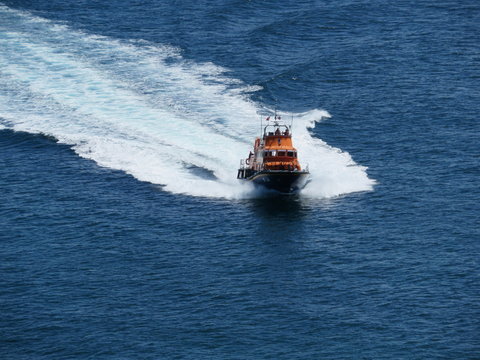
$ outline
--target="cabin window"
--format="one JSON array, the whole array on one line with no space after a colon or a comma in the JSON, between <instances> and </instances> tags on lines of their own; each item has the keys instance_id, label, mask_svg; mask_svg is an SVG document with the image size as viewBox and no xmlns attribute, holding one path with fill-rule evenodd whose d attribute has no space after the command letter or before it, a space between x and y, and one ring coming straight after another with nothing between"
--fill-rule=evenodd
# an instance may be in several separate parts
<instances>
[{"instance_id":1,"label":"cabin window","mask_svg":"<svg viewBox=\"0 0 480 360\"><path fill-rule=\"evenodd\" d=\"M278 154L278 156L285 156L285 151L279 151Z\"/></svg>"},{"instance_id":2,"label":"cabin window","mask_svg":"<svg viewBox=\"0 0 480 360\"><path fill-rule=\"evenodd\" d=\"M294 152L292 151L288 151L287 154L288 157L294 157Z\"/></svg>"},{"instance_id":3,"label":"cabin window","mask_svg":"<svg viewBox=\"0 0 480 360\"><path fill-rule=\"evenodd\" d=\"M274 150L272 151L270 151L270 156L276 156L276 151Z\"/></svg>"}]
</instances>

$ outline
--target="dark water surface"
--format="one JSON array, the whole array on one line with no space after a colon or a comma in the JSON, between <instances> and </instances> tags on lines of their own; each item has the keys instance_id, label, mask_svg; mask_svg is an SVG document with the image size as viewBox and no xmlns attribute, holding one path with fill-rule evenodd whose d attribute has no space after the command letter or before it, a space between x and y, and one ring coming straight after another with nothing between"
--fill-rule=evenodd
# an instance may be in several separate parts
<instances>
[{"instance_id":1,"label":"dark water surface","mask_svg":"<svg viewBox=\"0 0 480 360\"><path fill-rule=\"evenodd\" d=\"M476 1L336 1L159 1L51 1L2 1L0 16L0 90L11 97L0 98L0 310L0 357L6 359L476 359L480 358L480 193L479 189L480 37L480 4ZM188 112L212 114L224 109L208 93L184 104L178 78L193 83L203 74L213 84L235 79L254 90L246 95L255 106L298 112L326 109L333 117L310 130L311 135L349 153L357 163L368 167L368 177L378 182L371 191L346 191L341 196L311 197L264 197L230 200L217 197L182 195L148 182L149 167L136 160L140 169L122 165L128 158L115 143L102 144L103 110L83 98L75 84L69 99L57 82L88 80L100 99L113 87L103 76L109 67L139 88L137 93L160 108L165 107L146 75L149 57L137 54L142 43L178 50L161 69L177 106ZM93 113L95 120L87 125L100 136L86 151L74 135L86 132L86 119ZM147 140L150 123L138 120L148 109L128 103ZM126 132L117 134L147 155L150 150ZM98 50L99 62L78 67L77 59L89 58ZM42 68L32 52L48 54L52 63ZM228 69L228 79L218 76L209 66ZM184 72L167 66L181 56ZM233 96L225 98L231 108L245 104ZM209 157L199 142L188 150ZM42 76L49 65L62 76ZM49 44L60 44L52 50L37 39L48 37ZM79 43L74 31L85 34L89 42ZM103 39L102 52L93 42L93 35ZM165 139L174 138L179 130L171 128Z\"/></svg>"}]
</instances>

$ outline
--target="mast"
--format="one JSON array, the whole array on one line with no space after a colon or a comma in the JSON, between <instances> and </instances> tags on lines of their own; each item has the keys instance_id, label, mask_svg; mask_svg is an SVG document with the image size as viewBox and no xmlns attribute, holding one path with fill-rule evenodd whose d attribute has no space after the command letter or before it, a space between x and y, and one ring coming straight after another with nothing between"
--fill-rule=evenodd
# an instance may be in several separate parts
<instances>
[{"instance_id":1,"label":"mast","mask_svg":"<svg viewBox=\"0 0 480 360\"><path fill-rule=\"evenodd\" d=\"M261 113L260 115L260 137L262 137L262 132L263 128L262 117L263 117Z\"/></svg>"}]
</instances>

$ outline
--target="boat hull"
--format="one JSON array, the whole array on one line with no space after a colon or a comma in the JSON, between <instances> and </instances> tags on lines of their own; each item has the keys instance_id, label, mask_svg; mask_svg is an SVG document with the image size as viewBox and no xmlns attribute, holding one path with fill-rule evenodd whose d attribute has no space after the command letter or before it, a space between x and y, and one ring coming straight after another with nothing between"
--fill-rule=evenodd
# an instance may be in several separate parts
<instances>
[{"instance_id":1,"label":"boat hull","mask_svg":"<svg viewBox=\"0 0 480 360\"><path fill-rule=\"evenodd\" d=\"M255 173L244 180L253 182L255 185L263 187L270 190L274 190L278 192L287 194L299 192L307 183L309 175L309 171L296 171L274 170L264 170Z\"/></svg>"}]
</instances>

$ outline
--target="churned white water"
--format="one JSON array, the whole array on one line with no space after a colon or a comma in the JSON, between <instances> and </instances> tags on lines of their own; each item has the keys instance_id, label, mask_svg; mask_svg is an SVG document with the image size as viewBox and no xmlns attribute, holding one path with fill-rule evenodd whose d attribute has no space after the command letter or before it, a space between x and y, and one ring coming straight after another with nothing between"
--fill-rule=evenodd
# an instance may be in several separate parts
<instances>
[{"instance_id":1,"label":"churned white water","mask_svg":"<svg viewBox=\"0 0 480 360\"><path fill-rule=\"evenodd\" d=\"M0 6L0 95L0 128L52 135L63 143L71 145L78 155L90 159L103 166L124 171L140 180L162 185L166 191L206 197L241 198L255 196L251 187L242 184L235 178L240 159L245 157L251 149L255 136L259 136L259 113L266 113L261 104L253 103L245 93L255 89L227 76L227 70L213 64L199 64L183 59L177 49L139 41L123 42L106 37L90 35L27 13ZM304 113L292 114L295 120L293 139L302 163L308 163L313 179L302 192L302 196L319 198L372 189L374 181L368 178L365 167L356 164L348 153L329 146L320 139L312 137L308 130L317 122L329 117L328 111L315 109ZM207 169L203 173L194 169Z\"/></svg>"}]
</instances>

